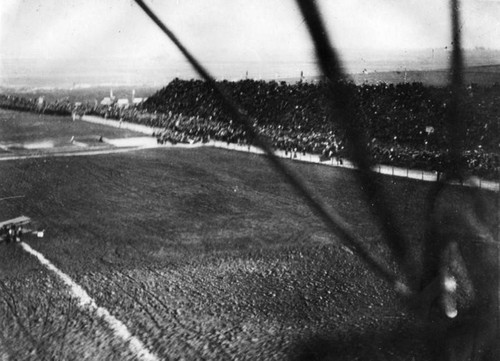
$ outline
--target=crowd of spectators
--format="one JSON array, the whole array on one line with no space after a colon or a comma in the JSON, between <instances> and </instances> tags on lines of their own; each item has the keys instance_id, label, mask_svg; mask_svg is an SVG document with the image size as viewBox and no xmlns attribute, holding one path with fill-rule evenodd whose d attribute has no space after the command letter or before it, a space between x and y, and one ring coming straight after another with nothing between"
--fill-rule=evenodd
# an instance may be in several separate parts
<instances>
[{"instance_id":1,"label":"crowd of spectators","mask_svg":"<svg viewBox=\"0 0 500 361\"><path fill-rule=\"evenodd\" d=\"M374 161L378 163L430 170L444 170L446 162L445 155L450 146L445 123L450 96L450 89L429 87L419 83L360 85L345 83L351 95L351 109L357 122L357 129L362 132ZM53 114L89 114L147 125L156 128L155 134L159 143L200 142L215 140L248 145L253 142L245 128L236 122L207 83L199 80L187 81L176 79L137 107L124 108L91 104L81 104L77 107L67 102L43 104L36 100L4 96L0 97L0 107L37 111ZM318 154L324 161L334 156L348 158L347 140L333 113L329 110L326 97L326 84L301 82L292 84L249 80L235 82L223 81L218 83L221 89L232 98L252 121L259 131L274 147L291 153L298 152ZM500 93L500 87L480 87L471 84L464 91L463 117L466 123L466 139L464 160L471 172L487 178L498 177L500 146L500 131L498 122Z\"/></svg>"},{"instance_id":2,"label":"crowd of spectators","mask_svg":"<svg viewBox=\"0 0 500 361\"><path fill-rule=\"evenodd\" d=\"M28 98L20 96L6 95L0 95L0 107L6 109L37 112L52 115L59 115L63 116L67 115L71 115L74 109L74 104L70 103L66 98L66 100L50 102L45 102L42 97L36 98Z\"/></svg>"},{"instance_id":3,"label":"crowd of spectators","mask_svg":"<svg viewBox=\"0 0 500 361\"><path fill-rule=\"evenodd\" d=\"M352 103L359 130L363 131L375 162L412 168L443 171L447 163L446 152L450 146L447 134L446 118L450 99L450 89L430 87L419 83L360 85L348 83L353 99ZM326 160L333 156L349 157L346 148L346 138L334 116L330 113L326 100L326 85L322 83L298 83L294 84L248 80L234 82L223 81L218 84L245 112L275 148L291 152L305 152L319 155ZM202 134L214 139L236 143L251 142L242 127L235 124L232 118L208 84L198 80L184 81L176 79L149 99L141 108L151 114L155 112L165 114L166 118L162 122L166 132L159 135L160 139L170 139L177 134L187 134L187 139L203 139ZM500 88L470 85L464 91L463 118L466 123L465 165L472 173L489 178L498 178L500 145L499 112ZM172 113L177 116L172 122Z\"/></svg>"}]
</instances>

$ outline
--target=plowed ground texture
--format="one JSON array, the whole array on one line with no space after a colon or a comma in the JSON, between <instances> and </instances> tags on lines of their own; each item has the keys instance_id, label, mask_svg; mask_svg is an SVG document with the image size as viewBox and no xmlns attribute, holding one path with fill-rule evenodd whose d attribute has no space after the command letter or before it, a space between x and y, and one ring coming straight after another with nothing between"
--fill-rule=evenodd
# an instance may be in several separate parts
<instances>
[{"instance_id":1,"label":"plowed ground texture","mask_svg":"<svg viewBox=\"0 0 500 361\"><path fill-rule=\"evenodd\" d=\"M209 148L189 149L145 149L131 153L76 157L53 157L0 162L0 194L25 196L0 202L0 220L22 214L32 217L37 227L46 229L44 238L26 237L24 241L44 256L86 290L93 299L118 319L161 360L430 360L439 347L439 327L431 328L411 313L401 299L354 254L341 245L339 239L330 233L281 177L269 168L265 157ZM80 307L64 284L18 244L0 242L0 360L136 360L135 356L98 315ZM320 200L340 213L369 249L389 266L394 267L378 226L364 200L362 189L356 183L353 171L291 162L287 164L298 172ZM404 179L378 177L406 235L417 245L424 232L425 199L432 185ZM484 193L491 200L492 214L496 214L494 193Z\"/></svg>"}]
</instances>

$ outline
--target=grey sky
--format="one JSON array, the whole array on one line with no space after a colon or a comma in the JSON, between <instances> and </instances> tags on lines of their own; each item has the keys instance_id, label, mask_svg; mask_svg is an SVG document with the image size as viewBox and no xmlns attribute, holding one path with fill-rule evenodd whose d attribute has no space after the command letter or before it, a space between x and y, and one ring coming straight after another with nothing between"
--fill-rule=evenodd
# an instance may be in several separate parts
<instances>
[{"instance_id":1,"label":"grey sky","mask_svg":"<svg viewBox=\"0 0 500 361\"><path fill-rule=\"evenodd\" d=\"M193 76L184 67L176 65L184 60L179 52L132 0L0 0L0 85L44 85L58 83L62 84L136 82L163 83L173 76ZM314 66L300 65L285 69L276 62L298 62L313 61L311 41L294 0L146 0L158 15L199 59L212 64L209 68L219 77L242 77L248 70L253 77L297 76L302 69L308 76L315 73ZM349 71L360 71L365 67L371 70L387 70L388 59L397 59L403 53L404 59L393 66L399 68L418 68L418 56L405 52L417 49L443 49L450 46L449 0L317 0L335 46L341 49L341 56ZM500 0L462 0L463 45L467 48L483 47L500 50ZM446 68L446 55L441 51L440 60L429 66ZM479 64L498 63L497 59L488 58ZM234 66L244 62L251 62L257 66ZM432 54L428 50L422 63L429 60ZM225 67L220 62L231 62L233 68Z\"/></svg>"},{"instance_id":2,"label":"grey sky","mask_svg":"<svg viewBox=\"0 0 500 361\"><path fill-rule=\"evenodd\" d=\"M51 59L92 57L141 56L166 56L179 59L178 53L167 40L131 0L1 0L1 57L6 58L47 58ZM148 0L156 12L195 53L204 58L220 61L229 57L233 60L279 59L281 54L288 56L307 56L310 46L309 39L294 0ZM448 0L325 0L320 2L321 9L331 31L335 44L341 48L387 49L441 48L450 44ZM464 45L469 48L480 46L500 49L500 1L464 0L463 5Z\"/></svg>"}]
</instances>

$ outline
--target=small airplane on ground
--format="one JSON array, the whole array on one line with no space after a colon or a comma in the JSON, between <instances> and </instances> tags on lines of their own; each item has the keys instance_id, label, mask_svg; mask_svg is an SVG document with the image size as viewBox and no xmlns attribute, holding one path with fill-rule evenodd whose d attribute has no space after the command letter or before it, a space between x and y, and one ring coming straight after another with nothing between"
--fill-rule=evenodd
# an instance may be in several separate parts
<instances>
[{"instance_id":1,"label":"small airplane on ground","mask_svg":"<svg viewBox=\"0 0 500 361\"><path fill-rule=\"evenodd\" d=\"M0 242L4 241L8 242L11 241L20 242L22 235L29 234L34 234L41 239L44 235L44 230L40 231L33 231L27 227L31 222L30 218L23 215L21 216L4 221L0 222Z\"/></svg>"}]
</instances>

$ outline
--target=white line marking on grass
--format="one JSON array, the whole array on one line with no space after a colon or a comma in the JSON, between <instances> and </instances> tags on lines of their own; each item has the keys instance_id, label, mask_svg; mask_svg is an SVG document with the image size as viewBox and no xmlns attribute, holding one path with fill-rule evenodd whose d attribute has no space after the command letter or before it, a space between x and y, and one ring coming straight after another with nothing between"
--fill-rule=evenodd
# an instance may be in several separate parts
<instances>
[{"instance_id":1,"label":"white line marking on grass","mask_svg":"<svg viewBox=\"0 0 500 361\"><path fill-rule=\"evenodd\" d=\"M96 312L98 316L105 320L115 335L123 340L134 354L141 360L152 361L156 361L159 359L148 350L144 344L136 337L131 334L126 325L113 316L107 309L99 306L95 302L82 287L77 284L67 275L60 270L39 252L30 247L27 243L22 242L21 245L24 250L37 258L41 264L45 266L51 271L52 271L70 288L72 296L78 299L80 308L87 309Z\"/></svg>"}]
</instances>

